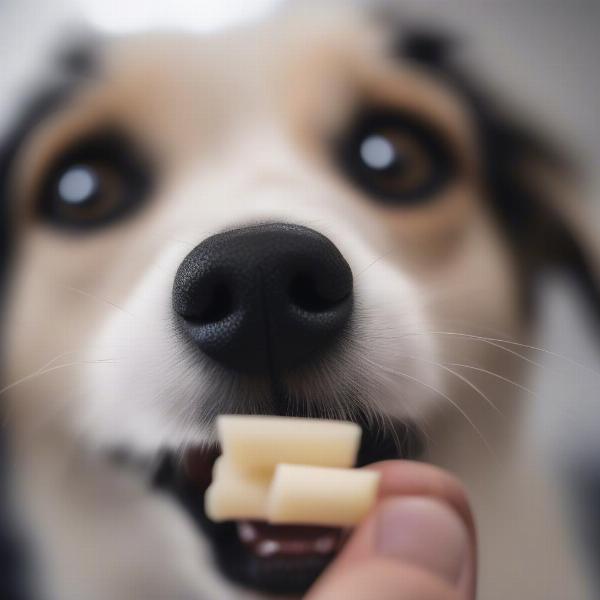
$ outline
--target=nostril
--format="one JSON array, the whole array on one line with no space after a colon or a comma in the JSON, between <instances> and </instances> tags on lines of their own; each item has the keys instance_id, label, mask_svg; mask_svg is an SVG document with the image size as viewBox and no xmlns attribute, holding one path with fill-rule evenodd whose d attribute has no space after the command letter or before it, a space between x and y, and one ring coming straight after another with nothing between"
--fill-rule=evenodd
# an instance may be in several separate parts
<instances>
[{"instance_id":1,"label":"nostril","mask_svg":"<svg viewBox=\"0 0 600 600\"><path fill-rule=\"evenodd\" d=\"M207 325L220 322L225 319L234 312L235 308L234 301L234 295L230 285L225 281L216 281L214 282L205 282L205 285L196 293L182 293L176 295L175 304L175 310L184 320L194 325Z\"/></svg>"},{"instance_id":2,"label":"nostril","mask_svg":"<svg viewBox=\"0 0 600 600\"><path fill-rule=\"evenodd\" d=\"M193 320L199 324L207 324L219 322L224 319L232 313L234 308L233 297L230 286L223 282L216 284L209 293L205 306Z\"/></svg>"},{"instance_id":3,"label":"nostril","mask_svg":"<svg viewBox=\"0 0 600 600\"><path fill-rule=\"evenodd\" d=\"M346 298L348 294L336 298L328 297L319 286L315 277L309 273L300 273L291 280L289 288L289 298L294 305L308 312L324 312L333 309Z\"/></svg>"}]
</instances>

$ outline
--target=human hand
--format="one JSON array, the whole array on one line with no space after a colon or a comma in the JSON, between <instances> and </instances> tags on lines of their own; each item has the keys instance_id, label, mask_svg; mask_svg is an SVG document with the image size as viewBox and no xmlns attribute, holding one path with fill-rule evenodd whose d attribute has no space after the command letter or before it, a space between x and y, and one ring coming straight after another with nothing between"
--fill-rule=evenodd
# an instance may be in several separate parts
<instances>
[{"instance_id":1,"label":"human hand","mask_svg":"<svg viewBox=\"0 0 600 600\"><path fill-rule=\"evenodd\" d=\"M457 479L437 467L409 461L386 461L366 467L381 472L381 485L377 504L363 522L353 533L341 553L310 590L304 600L474 600L476 584L476 539L474 521L465 492Z\"/></svg>"}]
</instances>

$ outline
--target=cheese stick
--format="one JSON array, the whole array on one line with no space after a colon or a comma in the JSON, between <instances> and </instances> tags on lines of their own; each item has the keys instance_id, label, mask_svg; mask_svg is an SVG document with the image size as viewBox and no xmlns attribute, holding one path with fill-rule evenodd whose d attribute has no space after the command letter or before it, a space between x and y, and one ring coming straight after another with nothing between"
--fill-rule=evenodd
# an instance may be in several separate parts
<instances>
[{"instance_id":1,"label":"cheese stick","mask_svg":"<svg viewBox=\"0 0 600 600\"><path fill-rule=\"evenodd\" d=\"M305 524L347 527L357 524L368 512L376 498L380 474L374 471L343 469L300 465L280 464L276 468L268 499L267 516L268 521L274 524Z\"/></svg>"},{"instance_id":2,"label":"cheese stick","mask_svg":"<svg viewBox=\"0 0 600 600\"><path fill-rule=\"evenodd\" d=\"M228 459L227 455L221 455L215 462L212 471L212 481L232 478L245 480L263 484L269 486L272 480L273 472L249 472L246 470L240 469Z\"/></svg>"},{"instance_id":3,"label":"cheese stick","mask_svg":"<svg viewBox=\"0 0 600 600\"><path fill-rule=\"evenodd\" d=\"M272 472L277 464L284 463L349 468L354 465L360 442L361 430L359 426L349 422L267 416L225 415L218 418L217 427L223 453L240 470Z\"/></svg>"},{"instance_id":4,"label":"cheese stick","mask_svg":"<svg viewBox=\"0 0 600 600\"><path fill-rule=\"evenodd\" d=\"M205 498L205 513L212 520L216 522L235 519L249 519L266 520L269 490L271 481L271 477L253 477L232 467L224 457L219 457L213 469L213 482L206 491Z\"/></svg>"}]
</instances>

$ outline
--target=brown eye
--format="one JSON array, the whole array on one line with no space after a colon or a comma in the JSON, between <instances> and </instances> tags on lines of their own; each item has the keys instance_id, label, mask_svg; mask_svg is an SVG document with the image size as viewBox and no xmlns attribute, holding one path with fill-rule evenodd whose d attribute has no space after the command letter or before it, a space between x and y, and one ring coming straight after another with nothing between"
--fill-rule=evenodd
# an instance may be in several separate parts
<instances>
[{"instance_id":1,"label":"brown eye","mask_svg":"<svg viewBox=\"0 0 600 600\"><path fill-rule=\"evenodd\" d=\"M52 166L42 184L39 200L39 208L42 217L52 224L68 228L85 229L106 224L129 213L146 197L149 189L149 171L144 165L139 153L135 151L129 142L120 136L104 134L83 140L65 152Z\"/></svg>"},{"instance_id":2,"label":"brown eye","mask_svg":"<svg viewBox=\"0 0 600 600\"><path fill-rule=\"evenodd\" d=\"M340 153L343 167L351 178L366 191L381 202L392 205L414 205L433 199L455 172L455 161L449 145L430 125L409 114L392 112L376 112L362 115L357 121L349 136L342 141Z\"/></svg>"}]
</instances>

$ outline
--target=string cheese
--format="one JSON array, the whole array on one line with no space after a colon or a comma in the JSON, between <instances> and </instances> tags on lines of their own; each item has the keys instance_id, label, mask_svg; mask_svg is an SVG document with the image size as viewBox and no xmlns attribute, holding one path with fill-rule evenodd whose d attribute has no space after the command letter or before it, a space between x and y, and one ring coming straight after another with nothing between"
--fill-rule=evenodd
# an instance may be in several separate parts
<instances>
[{"instance_id":1,"label":"string cheese","mask_svg":"<svg viewBox=\"0 0 600 600\"><path fill-rule=\"evenodd\" d=\"M221 416L218 421L218 428L223 454L216 462L213 469L213 481L205 495L205 511L208 517L215 521L238 519L251 519L264 520L274 524L323 525L344 527L354 525L362 519L375 501L379 480L379 472L349 469L355 461L360 441L361 429L353 423L295 418L240 416Z\"/></svg>"},{"instance_id":2,"label":"string cheese","mask_svg":"<svg viewBox=\"0 0 600 600\"><path fill-rule=\"evenodd\" d=\"M344 527L354 525L366 515L376 498L380 474L374 471L281 464L276 468L269 495L267 513L269 522L276 524L308 524Z\"/></svg>"},{"instance_id":3,"label":"string cheese","mask_svg":"<svg viewBox=\"0 0 600 600\"><path fill-rule=\"evenodd\" d=\"M213 482L209 487L205 496L205 513L212 521L221 521L241 518L263 520L267 520L267 508L271 477L253 477L234 468L222 455L216 462L213 471Z\"/></svg>"},{"instance_id":4,"label":"string cheese","mask_svg":"<svg viewBox=\"0 0 600 600\"><path fill-rule=\"evenodd\" d=\"M355 423L314 419L304 419L288 417L225 415L219 418L217 425L218 433L224 455L239 468L254 471L271 472L278 463L303 464L348 468L354 465L361 437L361 429Z\"/></svg>"}]
</instances>

